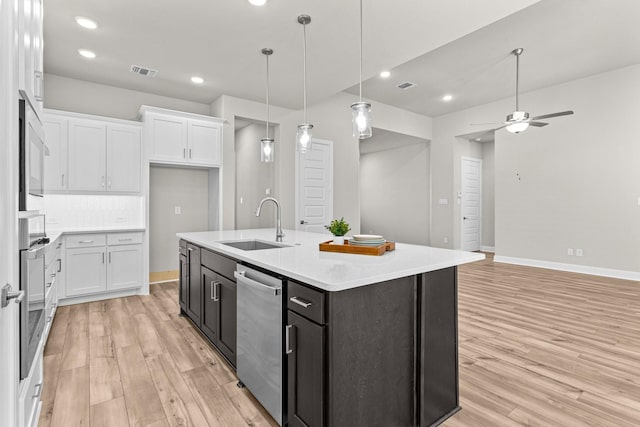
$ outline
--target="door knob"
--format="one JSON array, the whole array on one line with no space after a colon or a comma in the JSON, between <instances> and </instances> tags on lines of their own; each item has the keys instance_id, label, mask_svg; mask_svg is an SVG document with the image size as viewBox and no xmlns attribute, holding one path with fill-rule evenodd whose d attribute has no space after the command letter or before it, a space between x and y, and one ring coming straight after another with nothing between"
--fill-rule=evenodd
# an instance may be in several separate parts
<instances>
[{"instance_id":1,"label":"door knob","mask_svg":"<svg viewBox=\"0 0 640 427\"><path fill-rule=\"evenodd\" d=\"M21 290L14 292L12 289L11 285L7 284L0 290L0 306L3 308L9 305L10 300L14 299L17 304L21 303L25 295L25 291Z\"/></svg>"},{"instance_id":2,"label":"door knob","mask_svg":"<svg viewBox=\"0 0 640 427\"><path fill-rule=\"evenodd\" d=\"M308 222L304 220L300 220L300 224L305 225L303 224L308 224Z\"/></svg>"},{"instance_id":3,"label":"door knob","mask_svg":"<svg viewBox=\"0 0 640 427\"><path fill-rule=\"evenodd\" d=\"M463 220L467 220L468 219L465 215L465 217L463 217Z\"/></svg>"}]
</instances>

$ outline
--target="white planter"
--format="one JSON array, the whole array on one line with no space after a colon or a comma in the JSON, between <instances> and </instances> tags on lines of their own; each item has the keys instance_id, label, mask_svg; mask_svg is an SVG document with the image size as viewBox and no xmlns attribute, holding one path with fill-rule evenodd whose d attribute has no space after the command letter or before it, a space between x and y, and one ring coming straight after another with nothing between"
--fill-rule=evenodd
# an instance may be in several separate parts
<instances>
[{"instance_id":1,"label":"white planter","mask_svg":"<svg viewBox=\"0 0 640 427\"><path fill-rule=\"evenodd\" d=\"M333 239L332 244L339 245L343 245L344 243L344 236L333 236Z\"/></svg>"}]
</instances>

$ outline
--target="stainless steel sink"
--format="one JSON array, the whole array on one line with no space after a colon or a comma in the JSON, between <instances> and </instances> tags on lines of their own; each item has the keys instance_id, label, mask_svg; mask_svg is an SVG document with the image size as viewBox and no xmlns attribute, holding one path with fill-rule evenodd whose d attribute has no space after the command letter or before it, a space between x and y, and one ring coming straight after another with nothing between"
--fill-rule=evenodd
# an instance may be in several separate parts
<instances>
[{"instance_id":1,"label":"stainless steel sink","mask_svg":"<svg viewBox=\"0 0 640 427\"><path fill-rule=\"evenodd\" d=\"M275 249L287 247L291 247L292 246L279 243L263 241L259 240L252 239L250 240L242 240L236 241L218 242L224 245L230 246L241 250L248 251L270 249Z\"/></svg>"}]
</instances>

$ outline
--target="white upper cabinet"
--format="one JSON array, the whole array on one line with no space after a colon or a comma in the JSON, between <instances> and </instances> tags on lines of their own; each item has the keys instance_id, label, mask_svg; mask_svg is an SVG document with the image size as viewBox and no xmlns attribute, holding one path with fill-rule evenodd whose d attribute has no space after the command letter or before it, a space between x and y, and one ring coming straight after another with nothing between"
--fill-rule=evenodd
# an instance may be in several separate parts
<instances>
[{"instance_id":1,"label":"white upper cabinet","mask_svg":"<svg viewBox=\"0 0 640 427\"><path fill-rule=\"evenodd\" d=\"M141 126L137 123L62 112L53 113L49 110L44 114L45 140L50 153L45 158L45 190L50 193L95 193L100 194L105 192L136 193L141 192L141 171L142 153Z\"/></svg>"},{"instance_id":2,"label":"white upper cabinet","mask_svg":"<svg viewBox=\"0 0 640 427\"><path fill-rule=\"evenodd\" d=\"M18 44L19 88L25 91L36 109L40 112L42 111L43 91L43 0L18 0L16 3L18 7L19 16L18 37Z\"/></svg>"},{"instance_id":3,"label":"white upper cabinet","mask_svg":"<svg viewBox=\"0 0 640 427\"><path fill-rule=\"evenodd\" d=\"M49 150L45 157L44 180L44 191L48 193L54 192L58 192L66 190L68 176L67 173L67 160L68 120L64 118L49 116L43 117L43 124L45 135L45 142Z\"/></svg>"},{"instance_id":4,"label":"white upper cabinet","mask_svg":"<svg viewBox=\"0 0 640 427\"><path fill-rule=\"evenodd\" d=\"M223 120L212 117L143 106L140 113L144 123L145 140L148 148L149 160L154 163L185 164L207 167L217 167L221 165Z\"/></svg>"},{"instance_id":5,"label":"white upper cabinet","mask_svg":"<svg viewBox=\"0 0 640 427\"><path fill-rule=\"evenodd\" d=\"M107 190L119 192L140 192L141 186L141 129L137 126L129 126L110 124L107 127Z\"/></svg>"}]
</instances>

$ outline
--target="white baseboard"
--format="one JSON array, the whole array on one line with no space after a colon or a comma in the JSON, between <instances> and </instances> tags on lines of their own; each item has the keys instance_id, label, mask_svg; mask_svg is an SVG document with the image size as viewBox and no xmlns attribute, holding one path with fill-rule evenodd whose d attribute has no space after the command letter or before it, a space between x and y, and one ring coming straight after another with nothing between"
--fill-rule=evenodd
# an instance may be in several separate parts
<instances>
[{"instance_id":1,"label":"white baseboard","mask_svg":"<svg viewBox=\"0 0 640 427\"><path fill-rule=\"evenodd\" d=\"M640 273L636 272L621 270L581 265L561 263L548 261L495 255L494 262L550 269L591 275L608 277L636 281L640 281Z\"/></svg>"},{"instance_id":2,"label":"white baseboard","mask_svg":"<svg viewBox=\"0 0 640 427\"><path fill-rule=\"evenodd\" d=\"M135 295L139 294L139 288L132 289L98 294L85 295L73 297L61 298L58 303L59 306L63 306L104 300L129 296Z\"/></svg>"},{"instance_id":3,"label":"white baseboard","mask_svg":"<svg viewBox=\"0 0 640 427\"><path fill-rule=\"evenodd\" d=\"M481 246L480 250L483 252L486 252L495 253L495 247L493 246Z\"/></svg>"}]
</instances>

